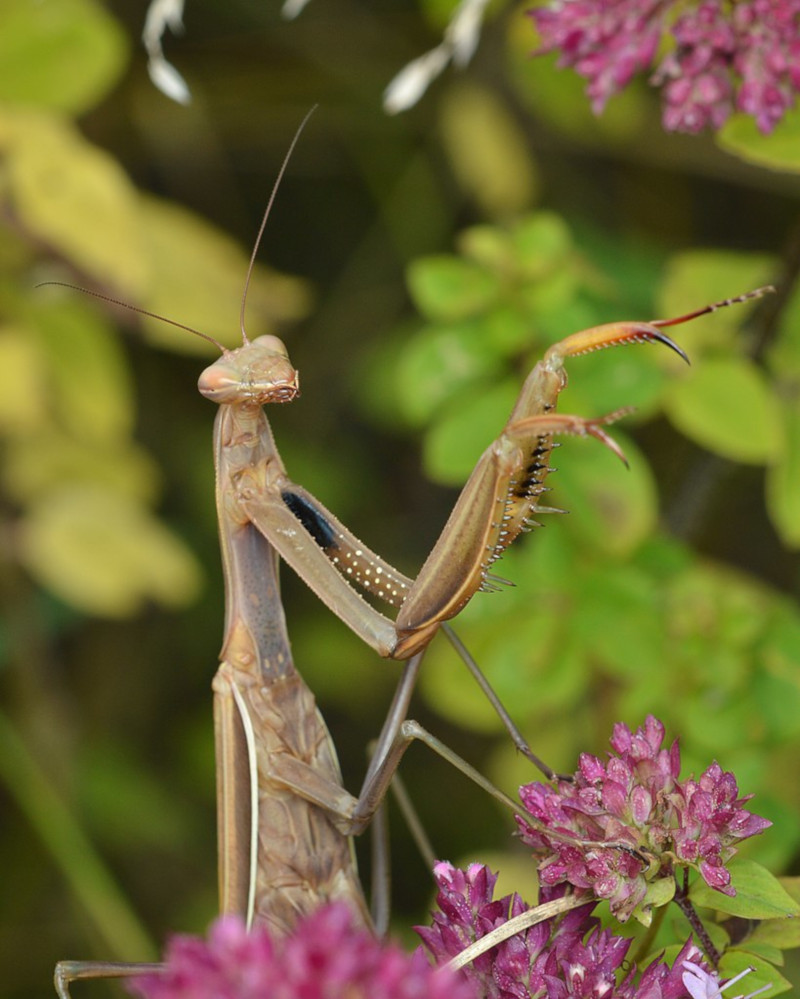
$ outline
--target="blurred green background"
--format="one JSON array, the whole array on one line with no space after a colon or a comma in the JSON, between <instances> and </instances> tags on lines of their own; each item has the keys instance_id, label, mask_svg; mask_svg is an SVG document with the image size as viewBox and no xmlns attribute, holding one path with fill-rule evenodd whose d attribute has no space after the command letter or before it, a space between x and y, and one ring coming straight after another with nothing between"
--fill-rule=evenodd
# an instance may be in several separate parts
<instances>
[{"instance_id":1,"label":"blurred green background","mask_svg":"<svg viewBox=\"0 0 800 999\"><path fill-rule=\"evenodd\" d=\"M0 15L0 549L1 991L12 997L44 996L57 958L145 959L169 930L202 930L216 912L215 833L210 683L222 634L223 601L213 501L212 406L196 393L196 378L214 351L191 335L37 281L74 281L196 327L234 345L247 256L279 164L305 111L320 103L293 156L267 228L248 311L250 333L280 332L301 375L302 398L274 413L274 432L289 470L372 546L412 576L423 561L475 459L500 429L526 372L550 342L599 322L676 314L774 280L779 295L675 329L693 367L651 346L574 359L560 408L590 416L633 404L638 412L613 430L631 460L629 473L597 444L568 440L557 454L551 501L572 511L523 541L498 567L517 587L474 599L457 627L537 752L563 772L582 750L604 753L614 720L637 726L653 711L681 741L686 770L701 771L716 757L776 825L750 852L777 872L796 873L800 832L800 617L797 606L800 529L800 299L793 293L800 259L800 121L791 117L766 141L735 119L719 139L664 135L655 98L642 84L592 119L576 78L528 57L536 42L523 9L495 4L468 70L445 72L413 110L393 118L381 111L381 91L406 62L438 44L451 4L314 0L294 23L267 2L190 3L184 37L165 39L167 55L188 80L194 102L182 108L151 86L141 45L142 4L5 0ZM287 570L283 587L297 663L319 700L339 748L347 786L356 791L399 670L364 648ZM482 859L507 870L525 857L512 843L512 821L459 776L415 746L402 770L439 856L456 861ZM434 642L412 714L507 790L536 776L518 758L445 642ZM400 821L392 823L397 932L426 917L431 882ZM533 878L522 863L514 887L531 897ZM76 995L106 995L106 985L84 985Z\"/></svg>"}]
</instances>

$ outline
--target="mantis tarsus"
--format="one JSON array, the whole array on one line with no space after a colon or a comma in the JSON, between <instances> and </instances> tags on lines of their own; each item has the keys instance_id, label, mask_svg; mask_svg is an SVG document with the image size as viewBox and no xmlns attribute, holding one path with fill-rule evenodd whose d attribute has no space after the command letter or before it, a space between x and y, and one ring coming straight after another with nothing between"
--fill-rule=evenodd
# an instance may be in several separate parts
<instances>
[{"instance_id":1,"label":"mantis tarsus","mask_svg":"<svg viewBox=\"0 0 800 999\"><path fill-rule=\"evenodd\" d=\"M379 805L404 749L422 731L404 719L423 651L437 630L456 615L478 590L496 585L489 567L546 507L537 503L545 485L553 434L591 435L623 457L603 428L626 410L592 420L554 412L559 394L567 382L563 364L569 357L618 344L653 341L686 355L662 330L728 304L763 294L764 289L670 320L609 324L574 334L550 348L528 376L505 428L480 458L432 552L414 581L402 574L357 540L317 499L287 476L262 406L291 400L298 394L298 378L281 340L269 334L250 341L244 329L244 306L255 254L293 142L272 193L253 251L241 306L242 347L229 351L216 342L222 356L200 375L199 391L220 405L214 432L218 515L226 588L226 624L220 666L213 681L218 781L219 864L221 908L287 933L300 915L327 899L344 898L367 923L369 918L348 837L364 829ZM344 791L333 745L312 695L293 666L277 577L279 557L285 560L333 612L381 656L408 660L358 799ZM56 989L65 999L71 979L136 974L143 967L63 962L56 968ZM399 609L394 622L367 603L353 586L358 586Z\"/></svg>"}]
</instances>

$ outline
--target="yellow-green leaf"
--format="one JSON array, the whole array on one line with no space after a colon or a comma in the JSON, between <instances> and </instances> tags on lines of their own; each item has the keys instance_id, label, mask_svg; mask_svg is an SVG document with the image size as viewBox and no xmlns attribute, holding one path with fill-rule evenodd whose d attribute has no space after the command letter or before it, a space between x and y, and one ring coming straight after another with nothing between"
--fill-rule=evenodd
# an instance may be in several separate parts
<instances>
[{"instance_id":1,"label":"yellow-green leaf","mask_svg":"<svg viewBox=\"0 0 800 999\"><path fill-rule=\"evenodd\" d=\"M789 172L800 172L800 112L796 109L789 112L769 135L764 135L759 131L755 121L751 116L742 114L732 116L726 124L717 134L716 139L720 146L727 151L749 162L775 170L781 170Z\"/></svg>"},{"instance_id":2,"label":"yellow-green leaf","mask_svg":"<svg viewBox=\"0 0 800 999\"><path fill-rule=\"evenodd\" d=\"M746 359L710 360L695 368L689 376L667 388L665 395L665 408L669 417L679 430L702 446L734 461L758 464L774 460L782 449L782 427L777 403L763 374L752 362Z\"/></svg>"},{"instance_id":3,"label":"yellow-green leaf","mask_svg":"<svg viewBox=\"0 0 800 999\"><path fill-rule=\"evenodd\" d=\"M135 413L132 385L119 334L98 309L78 293L59 288L47 288L39 290L40 300L35 303L31 318L36 324L36 336L40 346L50 398L51 413L57 426L78 439L108 444L127 439L134 425Z\"/></svg>"},{"instance_id":4,"label":"yellow-green leaf","mask_svg":"<svg viewBox=\"0 0 800 999\"><path fill-rule=\"evenodd\" d=\"M47 404L45 388L46 380L43 370L41 351L32 337L30 328L6 326L0 329L0 369L3 373L3 390L0 394L0 431L5 434L17 435L31 432L46 420Z\"/></svg>"},{"instance_id":5,"label":"yellow-green leaf","mask_svg":"<svg viewBox=\"0 0 800 999\"><path fill-rule=\"evenodd\" d=\"M55 115L37 112L13 111L7 108L0 112L0 153L4 157L10 195L22 225L99 284L112 286L121 296L136 299L145 283L149 268L142 242L137 194L123 170L112 156L86 141L72 125Z\"/></svg>"},{"instance_id":6,"label":"yellow-green leaf","mask_svg":"<svg viewBox=\"0 0 800 999\"><path fill-rule=\"evenodd\" d=\"M108 91L124 70L128 56L128 47L125 35L117 23L100 5L92 0L49 0L42 2L27 0L4 0L0 7L0 101L40 106L78 114L88 110Z\"/></svg>"},{"instance_id":7,"label":"yellow-green leaf","mask_svg":"<svg viewBox=\"0 0 800 999\"><path fill-rule=\"evenodd\" d=\"M201 578L200 567L187 547L140 505L114 490L92 485L75 485L47 495L30 510L20 527L20 553L22 561L33 577L67 603L87 613L116 618L132 616L152 601L171 607L180 607L192 601L198 592Z\"/></svg>"},{"instance_id":8,"label":"yellow-green leaf","mask_svg":"<svg viewBox=\"0 0 800 999\"><path fill-rule=\"evenodd\" d=\"M440 105L440 128L445 150L449 156L456 179L490 218L521 212L529 206L534 196L537 185L535 165L528 151L528 146L515 119L491 91L473 84L460 83L447 90Z\"/></svg>"},{"instance_id":9,"label":"yellow-green leaf","mask_svg":"<svg viewBox=\"0 0 800 999\"><path fill-rule=\"evenodd\" d=\"M133 441L110 443L106 445L78 440L67 436L55 425L34 434L15 437L8 442L2 467L2 482L8 496L23 505L34 502L46 493L67 483L91 483L105 487L140 501L151 502L157 497L160 480L159 471L152 458Z\"/></svg>"},{"instance_id":10,"label":"yellow-green leaf","mask_svg":"<svg viewBox=\"0 0 800 999\"><path fill-rule=\"evenodd\" d=\"M211 335L230 347L240 345L239 312L249 258L234 240L198 216L170 202L148 197L141 200L140 210L147 255L153 266L152 280L146 300L140 303L152 311ZM253 273L247 299L247 326L251 338L273 331L273 323L301 318L308 311L309 297L307 286L302 280L257 267ZM210 347L199 338L167 324L145 319L144 327L150 342L186 353L208 353Z\"/></svg>"}]
</instances>

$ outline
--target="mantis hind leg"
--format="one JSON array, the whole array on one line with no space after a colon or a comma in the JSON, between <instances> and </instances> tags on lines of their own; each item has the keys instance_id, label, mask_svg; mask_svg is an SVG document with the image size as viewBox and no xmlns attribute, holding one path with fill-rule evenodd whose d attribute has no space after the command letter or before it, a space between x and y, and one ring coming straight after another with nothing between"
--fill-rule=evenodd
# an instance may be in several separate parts
<instances>
[{"instance_id":1,"label":"mantis hind leg","mask_svg":"<svg viewBox=\"0 0 800 999\"><path fill-rule=\"evenodd\" d=\"M130 963L91 961L60 961L56 966L54 976L55 989L59 999L71 999L69 987L71 983L79 980L128 978L146 974L157 973L163 970L164 965L157 963Z\"/></svg>"}]
</instances>

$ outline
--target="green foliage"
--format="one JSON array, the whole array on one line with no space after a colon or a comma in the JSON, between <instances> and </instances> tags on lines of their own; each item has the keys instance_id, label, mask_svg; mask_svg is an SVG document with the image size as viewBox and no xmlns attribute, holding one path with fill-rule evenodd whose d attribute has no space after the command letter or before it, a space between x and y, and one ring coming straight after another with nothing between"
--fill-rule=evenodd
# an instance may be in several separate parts
<instances>
[{"instance_id":1,"label":"green foliage","mask_svg":"<svg viewBox=\"0 0 800 999\"><path fill-rule=\"evenodd\" d=\"M136 416L128 369L117 331L72 290L19 291L8 286L4 295L0 350L9 387L0 406L0 424L5 454L1 473L6 494L19 504L19 564L60 599L85 612L114 617L133 615L151 600L172 608L189 604L197 597L201 572L195 557L171 530L157 520L150 508L159 495L158 472L132 438ZM238 339L232 306L239 293L248 258L232 241L185 210L141 196L112 156L88 143L73 125L58 114L8 104L0 108L0 147L4 153L6 207L16 218L31 255L36 241L92 284L154 311L216 332L230 344ZM259 324L300 314L306 298L301 284L257 269L251 286L250 309ZM153 342L192 352L206 349L201 339L149 319L144 328ZM117 43L116 35L99 33L95 45L103 38L110 52ZM52 277L70 277L50 264ZM20 266L29 268L29 254L21 254ZM90 75L95 64L87 57L86 72Z\"/></svg>"},{"instance_id":2,"label":"green foliage","mask_svg":"<svg viewBox=\"0 0 800 999\"><path fill-rule=\"evenodd\" d=\"M752 861L739 859L732 861L729 868L732 876L732 885L736 891L736 896L726 896L710 888L703 882L696 883L691 892L692 901L701 908L711 908L729 915L747 919L770 921L793 919L800 916L800 906L788 893L774 876L760 865Z\"/></svg>"},{"instance_id":3,"label":"green foliage","mask_svg":"<svg viewBox=\"0 0 800 999\"><path fill-rule=\"evenodd\" d=\"M734 115L718 133L717 140L723 148L752 163L771 169L798 172L800 168L800 112L795 110L786 115L769 136L762 135L751 117L743 115Z\"/></svg>"},{"instance_id":4,"label":"green foliage","mask_svg":"<svg viewBox=\"0 0 800 999\"><path fill-rule=\"evenodd\" d=\"M0 16L0 101L43 107L73 113L80 113L90 108L105 95L124 70L127 59L128 43L120 27L99 4L89 0L61 0L57 3L40 4L17 0L4 0Z\"/></svg>"},{"instance_id":5,"label":"green foliage","mask_svg":"<svg viewBox=\"0 0 800 999\"><path fill-rule=\"evenodd\" d=\"M646 454L613 427L629 458L629 474L604 449L567 439L557 453L553 500L572 512L506 556L498 571L517 585L515 590L476 598L459 619L459 632L479 662L491 662L491 683L523 729L552 744L558 726L566 753L587 748L577 734L620 718L637 725L653 710L680 736L684 757L697 774L715 758L740 775L742 789L785 795L785 789L766 761L786 739L799 749L800 681L796 667L800 622L797 606L754 578L702 557L677 540L658 533L658 491ZM417 259L409 270L409 287L424 320L378 377L395 388L383 397L415 427L424 426L425 469L441 483L459 484L506 419L525 371L549 344L578 328L633 313L624 301L625 273L604 274L602 265L579 251L564 219L539 211L505 227L482 226L467 230L457 239L460 254ZM769 465L771 489L780 481L780 521L793 522L800 494L788 484L798 458L785 439L785 410L778 387L787 369L753 361L747 340L734 332L755 308L747 302L670 331L691 355L691 369L654 346L628 347L569 362L570 385L559 401L560 410L590 415L635 402L634 425L662 416L702 447L732 461ZM767 282L775 263L763 256L697 250L671 259L651 293L662 315L674 315ZM500 724L478 690L463 685L460 665L447 650L431 650L421 682L427 701L439 714L481 732L499 731ZM742 859L737 866L736 901L695 884L696 904L738 916L769 921L795 914L795 905L764 869ZM793 853L800 800L792 799L793 821L778 824L768 835L784 859ZM780 976L748 951L762 978L784 989ZM506 753L499 756L494 777L502 782L510 765ZM787 351L783 338L769 347L774 356ZM738 966L730 948L726 968Z\"/></svg>"},{"instance_id":6,"label":"green foliage","mask_svg":"<svg viewBox=\"0 0 800 999\"><path fill-rule=\"evenodd\" d=\"M314 19L303 44L264 59L263 35L248 29L222 41L215 21L202 42L181 50L198 101L178 118L137 69L123 77L130 43L103 8L86 0L6 0L0 13L0 369L1 600L0 669L17 730L47 765L47 778L3 724L3 781L22 817L6 827L1 934L17 957L44 939L26 995L44 995L52 959L96 950L96 957L142 957L149 947L107 867L157 930L200 928L213 915L213 769L208 688L222 623L210 460L211 407L193 409L198 360L213 349L188 333L36 282L73 281L235 343L247 251L186 205L208 197L204 213L250 233L299 108L325 93L338 112L320 112L293 159L298 191L284 185L285 215L271 245L326 283L316 321L289 345L302 364L303 399L274 418L288 469L378 549L413 575L447 513L417 469L442 486L458 486L506 420L523 377L548 346L576 330L623 318L671 316L776 279L780 263L767 253L673 249L710 243L776 249L794 204L791 190L704 145L662 136L647 88L632 89L594 119L577 76L528 57L535 43L525 14L509 19L510 79L499 84L499 60L441 80L427 107L389 125L364 115L386 81L346 46L320 46ZM748 857L780 870L795 858L800 837L800 790L794 777L800 742L800 619L795 598L800 537L800 292L788 293L767 323L773 300L735 307L670 330L691 355L691 369L659 346L628 347L572 360L560 410L594 416L632 405L637 411L610 429L629 457L630 472L594 442L564 440L547 501L571 510L516 546L497 567L516 586L476 597L457 622L459 632L538 753L565 771L581 751L602 752L614 720L637 725L653 710L680 739L685 768L698 774L716 757L775 824L736 865L737 902L693 886L696 903L708 905L726 976L752 963L777 994L797 974L774 969L800 937L784 897ZM351 790L364 772L363 747L378 730L396 670L375 660L286 573L283 590L297 658L330 721ZM510 792L532 776L446 644L434 642L420 684L432 730L444 722L465 756L487 749L486 770ZM508 845L510 824L479 801L465 805L449 770L437 782L428 756L415 750L402 763L412 794L436 798L426 817L437 851L489 860L482 843ZM260 334L306 314L306 285L257 266L248 298L248 328ZM796 114L763 140L747 118L731 120L719 142L749 162L796 171ZM689 935L678 917L638 933L650 952ZM403 264L419 319L408 319L405 293L389 281ZM417 859L403 855L404 885L425 879ZM350 211L354 174L369 196ZM453 6L430 0L439 25ZM359 48L370 25L357 11ZM62 879L80 901L74 918ZM391 434L373 442L364 423ZM242 191L253 177L255 208ZM780 883L798 901L797 882Z\"/></svg>"},{"instance_id":7,"label":"green foliage","mask_svg":"<svg viewBox=\"0 0 800 999\"><path fill-rule=\"evenodd\" d=\"M666 411L678 429L704 447L734 461L762 464L774 461L783 449L779 408L768 381L758 367L746 358L725 360L711 360L693 372L692 377L682 380L669 395Z\"/></svg>"},{"instance_id":8,"label":"green foliage","mask_svg":"<svg viewBox=\"0 0 800 999\"><path fill-rule=\"evenodd\" d=\"M157 609L183 612L198 600L205 571L186 537L188 525L169 522L162 509L164 476L158 460L139 441L146 420L134 387L133 356L105 308L72 290L34 287L40 281L75 283L216 334L231 345L239 342L238 306L248 256L232 239L185 208L140 192L116 156L89 141L69 117L88 112L107 96L126 68L128 43L120 26L92 0L58 0L43 4L9 0L0 9L0 203L0 357L4 386L0 401L0 526L4 539L1 577L0 671L14 721L1 719L2 782L27 820L24 840L3 836L4 870L14 867L19 885L4 896L15 899L16 911L3 913L3 939L33 916L40 843L52 857L109 957L147 957L153 947L96 844L100 840L111 853L149 842L166 852L197 829L197 814L165 807L173 796L159 769L157 783L142 768L141 748L114 768L114 745L85 745L86 764L75 779L96 796L86 807L96 816L96 829L84 828L71 784L77 726L83 723L78 695L62 693L62 650L74 644L87 684L80 703L85 708L108 675L121 688L129 675L128 704L138 702L149 656L166 655L167 641L152 646L142 634L125 649L120 635L109 648L92 628L92 618L149 620L153 637L159 632ZM308 295L302 283L257 267L252 282L248 318L261 329L303 313ZM181 352L209 354L208 344L182 330L149 321L138 324L148 341ZM213 489L210 475L206 495L213 531ZM210 460L210 413L202 461ZM46 984L53 957L39 958ZM48 774L36 755L48 760Z\"/></svg>"}]
</instances>

